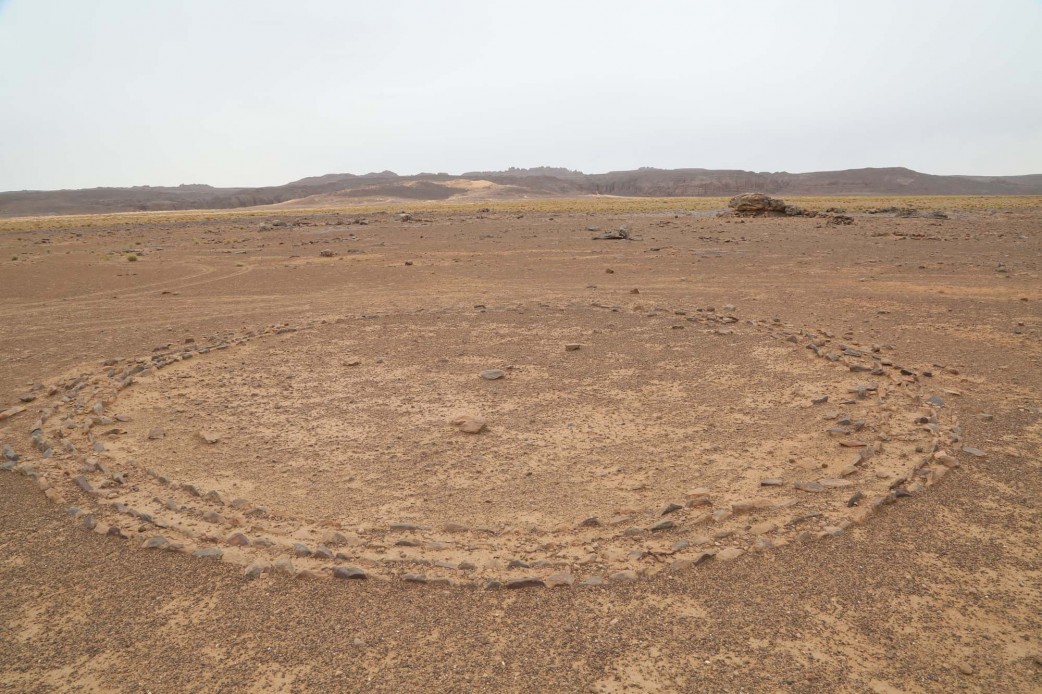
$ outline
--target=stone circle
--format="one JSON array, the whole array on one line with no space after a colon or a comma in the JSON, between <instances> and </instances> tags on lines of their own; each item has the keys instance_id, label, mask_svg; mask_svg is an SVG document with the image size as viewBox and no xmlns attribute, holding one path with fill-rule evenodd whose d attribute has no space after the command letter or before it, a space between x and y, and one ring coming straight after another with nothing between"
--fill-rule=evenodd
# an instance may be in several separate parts
<instances>
[{"instance_id":1,"label":"stone circle","mask_svg":"<svg viewBox=\"0 0 1042 694\"><path fill-rule=\"evenodd\" d=\"M949 421L929 370L902 363L889 346L862 346L823 330L740 316L735 308L525 304L496 307L362 315L222 335L107 364L59 381L38 395L39 416L28 432L37 455L26 457L4 447L9 467L34 476L53 501L70 505L80 527L137 542L145 549L183 552L239 564L250 578L268 573L516 588L608 586L842 533L886 505L919 493L957 465L962 452L957 421ZM510 378L474 378L491 363L509 364ZM468 435L462 421L482 424Z\"/></svg>"}]
</instances>

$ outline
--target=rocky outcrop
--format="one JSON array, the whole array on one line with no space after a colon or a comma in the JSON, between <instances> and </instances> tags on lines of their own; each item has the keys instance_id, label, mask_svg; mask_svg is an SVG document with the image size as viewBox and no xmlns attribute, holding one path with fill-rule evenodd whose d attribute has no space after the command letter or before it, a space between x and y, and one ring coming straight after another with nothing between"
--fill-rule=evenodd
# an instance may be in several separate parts
<instances>
[{"instance_id":1,"label":"rocky outcrop","mask_svg":"<svg viewBox=\"0 0 1042 694\"><path fill-rule=\"evenodd\" d=\"M762 193L746 193L733 197L728 204L732 215L747 217L778 216L817 216L816 212L806 210L795 205L786 204L783 200L771 197Z\"/></svg>"}]
</instances>

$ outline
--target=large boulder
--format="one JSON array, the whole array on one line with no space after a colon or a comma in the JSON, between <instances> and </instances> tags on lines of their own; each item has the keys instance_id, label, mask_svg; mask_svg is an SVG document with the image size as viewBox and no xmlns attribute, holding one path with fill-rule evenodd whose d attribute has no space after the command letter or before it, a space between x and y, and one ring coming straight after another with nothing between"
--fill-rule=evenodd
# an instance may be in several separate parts
<instances>
[{"instance_id":1,"label":"large boulder","mask_svg":"<svg viewBox=\"0 0 1042 694\"><path fill-rule=\"evenodd\" d=\"M785 204L783 200L775 199L761 193L746 193L734 197L729 201L728 206L738 214L762 214L768 212L784 212Z\"/></svg>"},{"instance_id":2,"label":"large boulder","mask_svg":"<svg viewBox=\"0 0 1042 694\"><path fill-rule=\"evenodd\" d=\"M731 210L731 214L738 216L814 216L798 206L787 204L781 199L774 198L762 193L746 193L734 197L729 201L728 206Z\"/></svg>"}]
</instances>

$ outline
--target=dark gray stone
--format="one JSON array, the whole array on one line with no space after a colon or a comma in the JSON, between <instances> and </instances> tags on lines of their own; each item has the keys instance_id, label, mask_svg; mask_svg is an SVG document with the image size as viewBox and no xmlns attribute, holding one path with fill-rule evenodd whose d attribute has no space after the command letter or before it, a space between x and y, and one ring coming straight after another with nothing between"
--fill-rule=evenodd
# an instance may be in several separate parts
<instances>
[{"instance_id":1,"label":"dark gray stone","mask_svg":"<svg viewBox=\"0 0 1042 694\"><path fill-rule=\"evenodd\" d=\"M509 589L516 589L538 587L545 587L544 581L536 577L524 577L506 581L505 587Z\"/></svg>"},{"instance_id":2,"label":"dark gray stone","mask_svg":"<svg viewBox=\"0 0 1042 694\"><path fill-rule=\"evenodd\" d=\"M364 570L356 567L337 567L332 571L335 578L347 580L363 580L368 578L368 576Z\"/></svg>"},{"instance_id":3,"label":"dark gray stone","mask_svg":"<svg viewBox=\"0 0 1042 694\"><path fill-rule=\"evenodd\" d=\"M429 530L426 527L409 523L394 523L389 526L390 530L395 531L410 531Z\"/></svg>"}]
</instances>

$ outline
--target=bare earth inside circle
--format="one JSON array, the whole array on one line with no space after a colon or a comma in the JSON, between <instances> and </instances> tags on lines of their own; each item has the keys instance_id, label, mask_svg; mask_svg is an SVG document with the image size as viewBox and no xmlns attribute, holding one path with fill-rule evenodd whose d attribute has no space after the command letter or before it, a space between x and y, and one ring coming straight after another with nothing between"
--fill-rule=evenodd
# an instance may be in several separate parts
<instances>
[{"instance_id":1,"label":"bare earth inside circle","mask_svg":"<svg viewBox=\"0 0 1042 694\"><path fill-rule=\"evenodd\" d=\"M157 388L141 389L123 401L123 408L136 414L140 430L163 427L165 439L132 451L174 476L307 519L337 518L352 524L386 525L400 520L430 526L453 522L497 529L507 526L569 527L589 516L608 516L683 500L688 491L702 486L741 497L757 494L761 479L820 473L824 463L844 464L805 404L812 396L856 379L832 374L793 348L761 336L704 334L700 329L673 330L670 323L601 311L508 311L381 318L321 327L305 337L296 335L185 363L162 374ZM476 413L489 419L488 431L476 436L461 434L447 423L457 413ZM209 447L197 436L201 428L220 435L220 444ZM504 369L506 377L488 382L478 375L486 368ZM563 344L584 341L580 351L566 353Z\"/></svg>"}]
</instances>

